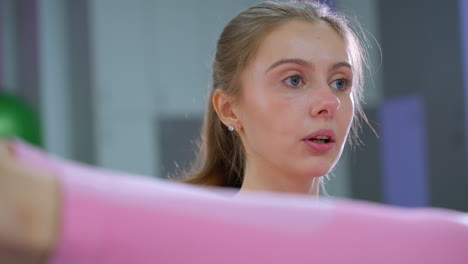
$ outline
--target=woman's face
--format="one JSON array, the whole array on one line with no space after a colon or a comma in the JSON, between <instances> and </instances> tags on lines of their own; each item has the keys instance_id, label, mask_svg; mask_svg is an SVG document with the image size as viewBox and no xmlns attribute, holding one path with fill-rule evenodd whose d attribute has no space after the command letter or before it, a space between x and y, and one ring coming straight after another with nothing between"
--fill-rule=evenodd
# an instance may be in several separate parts
<instances>
[{"instance_id":1,"label":"woman's face","mask_svg":"<svg viewBox=\"0 0 468 264\"><path fill-rule=\"evenodd\" d=\"M311 177L323 176L331 170L341 155L353 119L354 105L351 89L353 76L351 63L345 43L335 30L325 22L313 22L291 21L275 29L264 38L255 55L241 74L242 92L236 111L242 128L239 132L247 153L247 166L254 164L256 167L269 168L288 176Z\"/></svg>"}]
</instances>

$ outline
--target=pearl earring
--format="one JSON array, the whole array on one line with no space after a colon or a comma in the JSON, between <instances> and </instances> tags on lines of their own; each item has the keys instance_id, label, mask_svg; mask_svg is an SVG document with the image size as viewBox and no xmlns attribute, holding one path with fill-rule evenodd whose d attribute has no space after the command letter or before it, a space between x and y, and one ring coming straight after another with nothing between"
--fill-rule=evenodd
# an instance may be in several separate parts
<instances>
[{"instance_id":1,"label":"pearl earring","mask_svg":"<svg viewBox=\"0 0 468 264\"><path fill-rule=\"evenodd\" d=\"M232 132L233 130L234 132L234 127L232 126L228 126L228 130Z\"/></svg>"}]
</instances>

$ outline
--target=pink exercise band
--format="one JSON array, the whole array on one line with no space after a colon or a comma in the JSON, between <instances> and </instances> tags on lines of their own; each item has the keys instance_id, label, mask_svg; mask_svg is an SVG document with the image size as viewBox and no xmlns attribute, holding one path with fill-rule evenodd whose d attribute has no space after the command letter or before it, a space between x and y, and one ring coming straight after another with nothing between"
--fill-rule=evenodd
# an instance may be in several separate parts
<instances>
[{"instance_id":1,"label":"pink exercise band","mask_svg":"<svg viewBox=\"0 0 468 264\"><path fill-rule=\"evenodd\" d=\"M14 145L17 157L25 166L50 172L59 178L61 189L61 214L58 243L49 258L48 264L123 264L134 263L143 264L168 263L223 264L258 263L280 264L291 263L412 263L434 263L468 264L468 214L450 210L430 208L400 208L359 201L332 199L315 199L305 196L280 194L252 193L241 195L215 188L210 189L100 169L55 158L17 140Z\"/></svg>"}]
</instances>

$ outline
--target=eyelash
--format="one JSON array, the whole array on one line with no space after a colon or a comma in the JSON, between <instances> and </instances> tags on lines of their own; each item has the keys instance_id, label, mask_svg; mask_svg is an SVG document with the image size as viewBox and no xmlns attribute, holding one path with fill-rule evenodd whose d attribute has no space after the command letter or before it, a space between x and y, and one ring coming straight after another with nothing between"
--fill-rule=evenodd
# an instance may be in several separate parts
<instances>
[{"instance_id":1,"label":"eyelash","mask_svg":"<svg viewBox=\"0 0 468 264\"><path fill-rule=\"evenodd\" d=\"M340 78L335 80L331 83L333 83L337 81L341 80L345 82L345 87L342 89L340 89L334 88L340 91L345 91L349 89L352 85L352 81L350 79L344 78ZM296 86L289 84L285 83L288 80L293 77L299 77L301 81L301 84L305 84L304 79L301 75L298 74L292 75L283 80L283 82L289 87L296 88L300 86Z\"/></svg>"}]
</instances>

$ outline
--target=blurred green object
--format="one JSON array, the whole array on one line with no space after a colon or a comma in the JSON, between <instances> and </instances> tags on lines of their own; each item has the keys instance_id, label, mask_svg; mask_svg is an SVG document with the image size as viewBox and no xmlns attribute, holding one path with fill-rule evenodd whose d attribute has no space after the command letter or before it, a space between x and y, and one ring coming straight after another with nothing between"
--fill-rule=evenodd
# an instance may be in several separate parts
<instances>
[{"instance_id":1,"label":"blurred green object","mask_svg":"<svg viewBox=\"0 0 468 264\"><path fill-rule=\"evenodd\" d=\"M40 122L38 116L34 110L18 97L4 92L0 92L0 138L13 137L17 137L40 147L42 143Z\"/></svg>"}]
</instances>

